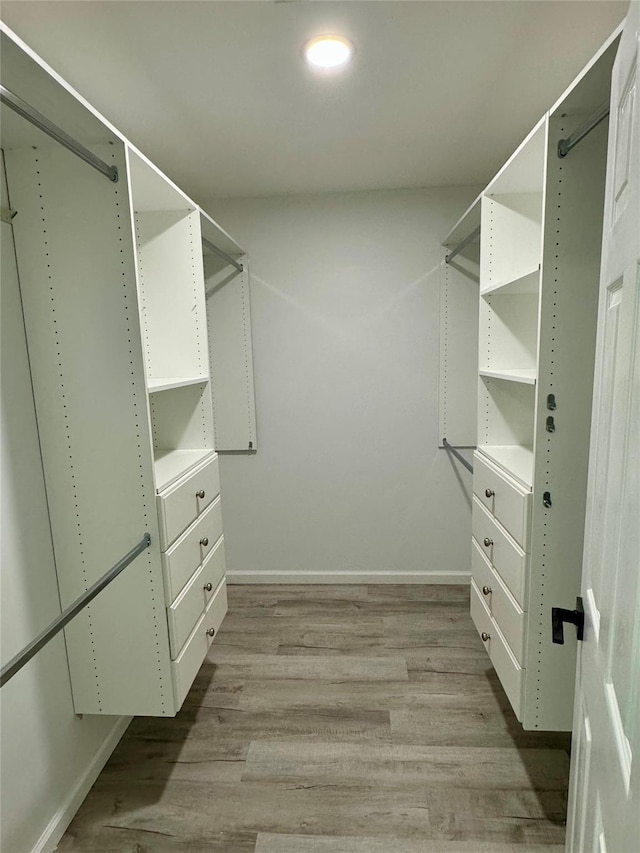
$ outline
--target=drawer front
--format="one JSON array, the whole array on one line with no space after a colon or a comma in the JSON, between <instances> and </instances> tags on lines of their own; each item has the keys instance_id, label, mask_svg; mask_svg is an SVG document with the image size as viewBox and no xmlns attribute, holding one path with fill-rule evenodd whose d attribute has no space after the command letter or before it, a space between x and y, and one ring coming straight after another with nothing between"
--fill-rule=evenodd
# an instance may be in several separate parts
<instances>
[{"instance_id":1,"label":"drawer front","mask_svg":"<svg viewBox=\"0 0 640 853\"><path fill-rule=\"evenodd\" d=\"M157 502L160 530L161 550L165 551L180 535L211 503L220 493L218 456L214 456L183 479L158 495Z\"/></svg>"},{"instance_id":2,"label":"drawer front","mask_svg":"<svg viewBox=\"0 0 640 853\"><path fill-rule=\"evenodd\" d=\"M472 522L473 536L480 548L508 588L522 609L527 609L526 601L529 557L511 537L497 523L474 495L472 513Z\"/></svg>"},{"instance_id":3,"label":"drawer front","mask_svg":"<svg viewBox=\"0 0 640 853\"><path fill-rule=\"evenodd\" d=\"M202 664L213 639L208 632L213 629L217 633L227 610L226 582L223 580L209 603L206 611L200 618L187 642L176 660L172 662L174 696L176 711L180 709L189 690Z\"/></svg>"},{"instance_id":4,"label":"drawer front","mask_svg":"<svg viewBox=\"0 0 640 853\"><path fill-rule=\"evenodd\" d=\"M525 552L529 552L531 506L532 494L516 483L507 479L477 451L474 455L474 493L487 509L502 525L520 545Z\"/></svg>"},{"instance_id":5,"label":"drawer front","mask_svg":"<svg viewBox=\"0 0 640 853\"><path fill-rule=\"evenodd\" d=\"M480 635L484 633L490 638L483 641L495 670L519 721L522 716L522 697L524 682L524 670L519 664L509 648L496 623L489 613L475 584L472 579L471 586L471 616Z\"/></svg>"},{"instance_id":6,"label":"drawer front","mask_svg":"<svg viewBox=\"0 0 640 853\"><path fill-rule=\"evenodd\" d=\"M198 569L174 603L167 610L171 652L172 659L177 658L183 646L208 603L213 596L225 574L225 563L224 540L220 538L202 566Z\"/></svg>"},{"instance_id":7,"label":"drawer front","mask_svg":"<svg viewBox=\"0 0 640 853\"><path fill-rule=\"evenodd\" d=\"M219 495L201 516L162 556L166 601L170 605L176 598L195 571L211 552L222 534L221 498Z\"/></svg>"},{"instance_id":8,"label":"drawer front","mask_svg":"<svg viewBox=\"0 0 640 853\"><path fill-rule=\"evenodd\" d=\"M497 623L518 662L522 665L525 659L525 614L500 578L491 566L475 541L472 545L472 577L492 617Z\"/></svg>"}]
</instances>

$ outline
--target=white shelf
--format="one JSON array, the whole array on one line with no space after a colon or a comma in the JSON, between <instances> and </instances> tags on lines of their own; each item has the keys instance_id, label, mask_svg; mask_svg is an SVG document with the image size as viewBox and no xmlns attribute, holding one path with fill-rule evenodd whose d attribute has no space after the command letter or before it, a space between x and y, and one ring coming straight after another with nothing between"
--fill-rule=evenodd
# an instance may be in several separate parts
<instances>
[{"instance_id":1,"label":"white shelf","mask_svg":"<svg viewBox=\"0 0 640 853\"><path fill-rule=\"evenodd\" d=\"M526 488L531 490L533 483L533 448L517 445L492 446L481 445L477 448L493 462L501 467L511 476L520 482Z\"/></svg>"},{"instance_id":2,"label":"white shelf","mask_svg":"<svg viewBox=\"0 0 640 853\"><path fill-rule=\"evenodd\" d=\"M216 452L210 449L186 450L177 450L167 451L159 450L155 451L154 466L156 490L159 493L202 461Z\"/></svg>"},{"instance_id":3,"label":"white shelf","mask_svg":"<svg viewBox=\"0 0 640 853\"><path fill-rule=\"evenodd\" d=\"M535 267L526 271L514 278L498 283L492 285L481 290L481 295L486 296L490 294L500 294L511 295L536 293L539 289L540 273L540 268L537 264Z\"/></svg>"},{"instance_id":4,"label":"white shelf","mask_svg":"<svg viewBox=\"0 0 640 853\"><path fill-rule=\"evenodd\" d=\"M480 376L531 385L536 385L536 368L528 369L514 369L504 370L482 369L479 372Z\"/></svg>"},{"instance_id":5,"label":"white shelf","mask_svg":"<svg viewBox=\"0 0 640 853\"><path fill-rule=\"evenodd\" d=\"M176 378L161 378L148 380L148 393L151 394L158 392L177 388L186 387L191 385L208 383L209 376L198 376L200 377Z\"/></svg>"}]
</instances>

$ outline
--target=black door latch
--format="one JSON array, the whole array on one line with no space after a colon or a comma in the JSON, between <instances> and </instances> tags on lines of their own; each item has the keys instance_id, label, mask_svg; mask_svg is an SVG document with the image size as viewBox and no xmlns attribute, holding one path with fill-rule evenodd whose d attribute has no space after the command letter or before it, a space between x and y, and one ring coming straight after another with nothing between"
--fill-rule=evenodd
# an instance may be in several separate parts
<instances>
[{"instance_id":1,"label":"black door latch","mask_svg":"<svg viewBox=\"0 0 640 853\"><path fill-rule=\"evenodd\" d=\"M558 644L564 644L564 636L563 623L566 622L576 625L577 631L577 639L581 641L584 639L584 611L582 597L576 597L576 610L552 607L552 642Z\"/></svg>"}]
</instances>

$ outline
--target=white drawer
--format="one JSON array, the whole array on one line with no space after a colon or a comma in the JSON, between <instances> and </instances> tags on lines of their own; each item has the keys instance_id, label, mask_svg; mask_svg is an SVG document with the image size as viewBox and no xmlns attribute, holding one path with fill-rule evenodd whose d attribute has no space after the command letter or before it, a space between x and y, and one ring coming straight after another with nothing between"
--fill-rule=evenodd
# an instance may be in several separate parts
<instances>
[{"instance_id":1,"label":"white drawer","mask_svg":"<svg viewBox=\"0 0 640 853\"><path fill-rule=\"evenodd\" d=\"M528 579L529 557L509 535L493 518L474 495L472 510L472 524L473 536L479 547L502 579L522 609L527 609L527 585Z\"/></svg>"},{"instance_id":2,"label":"white drawer","mask_svg":"<svg viewBox=\"0 0 640 853\"><path fill-rule=\"evenodd\" d=\"M179 481L157 495L157 505L160 529L160 538L161 550L165 551L178 536L193 522L220 493L218 456L214 455Z\"/></svg>"},{"instance_id":3,"label":"white drawer","mask_svg":"<svg viewBox=\"0 0 640 853\"><path fill-rule=\"evenodd\" d=\"M531 507L532 493L514 481L510 480L477 451L474 455L474 474L473 481L474 493L487 509L502 525L521 546L525 552L529 552Z\"/></svg>"},{"instance_id":4,"label":"white drawer","mask_svg":"<svg viewBox=\"0 0 640 853\"><path fill-rule=\"evenodd\" d=\"M167 609L171 654L172 659L177 658L181 649L225 574L225 563L224 540L221 536L204 563L195 573L174 603Z\"/></svg>"},{"instance_id":5,"label":"white drawer","mask_svg":"<svg viewBox=\"0 0 640 853\"><path fill-rule=\"evenodd\" d=\"M489 638L483 641L495 670L514 710L517 718L521 721L522 697L524 681L523 676L524 670L517 661L500 631L497 624L488 611L480 593L472 579L471 586L471 616L481 637L485 634Z\"/></svg>"},{"instance_id":6,"label":"white drawer","mask_svg":"<svg viewBox=\"0 0 640 853\"><path fill-rule=\"evenodd\" d=\"M222 534L221 496L219 496L209 506L197 521L183 533L180 537L162 556L166 603L171 604L197 568L204 561L215 545Z\"/></svg>"},{"instance_id":7,"label":"white drawer","mask_svg":"<svg viewBox=\"0 0 640 853\"><path fill-rule=\"evenodd\" d=\"M483 599L492 617L496 621L516 658L522 666L525 659L525 626L526 616L499 576L493 569L475 541L472 542L472 576L478 590L482 593Z\"/></svg>"},{"instance_id":8,"label":"white drawer","mask_svg":"<svg viewBox=\"0 0 640 853\"><path fill-rule=\"evenodd\" d=\"M227 611L226 583L224 579L214 594L205 612L196 625L192 633L177 659L172 662L174 698L176 710L180 709L188 692L213 640L213 636L209 634L209 630L217 633Z\"/></svg>"}]
</instances>

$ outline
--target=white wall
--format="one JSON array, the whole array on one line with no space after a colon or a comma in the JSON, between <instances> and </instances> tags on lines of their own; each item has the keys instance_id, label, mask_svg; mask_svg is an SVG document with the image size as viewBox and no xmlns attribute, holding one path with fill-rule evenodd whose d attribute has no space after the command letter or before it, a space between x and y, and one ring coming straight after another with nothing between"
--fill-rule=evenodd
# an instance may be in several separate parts
<instances>
[{"instance_id":1,"label":"white wall","mask_svg":"<svg viewBox=\"0 0 640 853\"><path fill-rule=\"evenodd\" d=\"M457 187L256 199L215 201L205 206L250 252L252 312L257 412L258 450L255 455L224 455L221 465L224 521L230 581L435 580L470 571L470 477L438 449L438 318L440 241L478 192L476 188Z\"/></svg>"},{"instance_id":2,"label":"white wall","mask_svg":"<svg viewBox=\"0 0 640 853\"><path fill-rule=\"evenodd\" d=\"M52 850L128 723L128 718L86 717L81 720L74 715L64 642L60 634L0 691L1 752L1 784L0 849L5 853ZM60 613L60 608L25 342L10 225L2 224L2 359L1 460L2 464L1 617L1 656L3 665Z\"/></svg>"}]
</instances>

